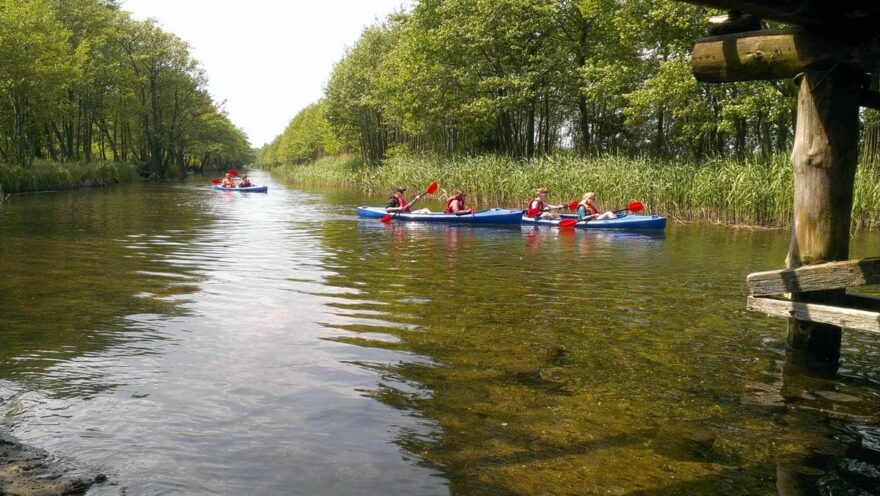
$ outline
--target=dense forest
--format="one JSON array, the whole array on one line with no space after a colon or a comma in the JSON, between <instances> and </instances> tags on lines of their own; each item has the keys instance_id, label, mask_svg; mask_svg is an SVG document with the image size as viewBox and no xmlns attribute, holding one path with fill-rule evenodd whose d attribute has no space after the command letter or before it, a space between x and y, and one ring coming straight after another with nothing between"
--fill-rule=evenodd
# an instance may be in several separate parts
<instances>
[{"instance_id":1,"label":"dense forest","mask_svg":"<svg viewBox=\"0 0 880 496\"><path fill-rule=\"evenodd\" d=\"M677 160L732 159L764 160L790 150L794 127L796 87L789 81L710 85L697 83L691 73L689 56L695 39L706 35L708 9L669 0L417 0L412 7L366 29L333 70L321 101L301 111L278 138L258 150L258 161L265 165L304 163L341 150L360 154L369 164L413 152L447 155L498 154L522 160L562 152L588 157L611 154ZM865 114L872 143L877 139L876 113Z\"/></svg>"},{"instance_id":2,"label":"dense forest","mask_svg":"<svg viewBox=\"0 0 880 496\"><path fill-rule=\"evenodd\" d=\"M117 0L0 0L0 162L27 168L36 160L71 162L113 161L137 164L143 175L162 177L195 169L242 164L253 158L246 134L232 124L220 105L213 101L206 89L207 77L184 41L160 29L153 20L138 21L122 10Z\"/></svg>"}]
</instances>

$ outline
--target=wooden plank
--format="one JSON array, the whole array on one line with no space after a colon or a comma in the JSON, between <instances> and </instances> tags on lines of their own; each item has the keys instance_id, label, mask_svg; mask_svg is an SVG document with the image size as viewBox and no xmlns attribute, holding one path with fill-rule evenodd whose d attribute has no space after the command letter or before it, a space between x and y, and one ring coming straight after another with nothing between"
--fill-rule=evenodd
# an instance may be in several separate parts
<instances>
[{"instance_id":1,"label":"wooden plank","mask_svg":"<svg viewBox=\"0 0 880 496\"><path fill-rule=\"evenodd\" d=\"M880 298L874 296L857 293L846 293L841 299L839 305L859 310L864 310L874 312L880 312Z\"/></svg>"},{"instance_id":2,"label":"wooden plank","mask_svg":"<svg viewBox=\"0 0 880 496\"><path fill-rule=\"evenodd\" d=\"M880 92L871 90L867 90L862 92L859 101L860 106L876 110L880 110Z\"/></svg>"},{"instance_id":3,"label":"wooden plank","mask_svg":"<svg viewBox=\"0 0 880 496\"><path fill-rule=\"evenodd\" d=\"M880 332L880 312L876 312L838 307L813 303L797 302L784 299L768 297L758 297L748 296L747 301L747 309L750 311L763 313L771 316L790 319L795 319L802 322L808 322L831 325L843 328L875 332Z\"/></svg>"},{"instance_id":4,"label":"wooden plank","mask_svg":"<svg viewBox=\"0 0 880 496\"><path fill-rule=\"evenodd\" d=\"M856 66L867 73L880 71L880 38L877 34L853 39L834 38L797 29L780 29L745 32L705 38L698 40L693 50L692 65L694 76L698 81L712 83L776 79L788 79L806 71L827 70L840 63Z\"/></svg>"},{"instance_id":5,"label":"wooden plank","mask_svg":"<svg viewBox=\"0 0 880 496\"><path fill-rule=\"evenodd\" d=\"M685 2L728 10L732 9L741 10L768 19L810 27L838 28L845 33L851 33L855 31L874 31L880 19L880 2L873 0L711 0L679 0Z\"/></svg>"},{"instance_id":6,"label":"wooden plank","mask_svg":"<svg viewBox=\"0 0 880 496\"><path fill-rule=\"evenodd\" d=\"M797 293L835 289L875 284L880 284L880 258L865 258L867 259L841 261L750 274L746 277L750 292L754 296L769 295L783 293Z\"/></svg>"}]
</instances>

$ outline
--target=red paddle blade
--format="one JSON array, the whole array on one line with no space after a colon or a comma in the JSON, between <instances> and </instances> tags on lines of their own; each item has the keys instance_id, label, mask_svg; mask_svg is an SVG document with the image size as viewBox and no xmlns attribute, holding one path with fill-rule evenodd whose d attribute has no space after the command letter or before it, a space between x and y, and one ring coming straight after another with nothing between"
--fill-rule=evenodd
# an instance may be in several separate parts
<instances>
[{"instance_id":1,"label":"red paddle blade","mask_svg":"<svg viewBox=\"0 0 880 496\"><path fill-rule=\"evenodd\" d=\"M436 181L434 182L433 182L427 187L426 192L429 194L433 194L437 191L438 187L438 183Z\"/></svg>"},{"instance_id":2,"label":"red paddle blade","mask_svg":"<svg viewBox=\"0 0 880 496\"><path fill-rule=\"evenodd\" d=\"M576 225L578 221L575 219L564 219L559 222L558 227L561 228L570 228L575 226Z\"/></svg>"},{"instance_id":3,"label":"red paddle blade","mask_svg":"<svg viewBox=\"0 0 880 496\"><path fill-rule=\"evenodd\" d=\"M578 206L579 203L578 200L572 200L568 205L569 210L576 210Z\"/></svg>"},{"instance_id":4,"label":"red paddle blade","mask_svg":"<svg viewBox=\"0 0 880 496\"><path fill-rule=\"evenodd\" d=\"M222 182L218 179L215 178L211 180L211 184L216 185L222 184L220 183Z\"/></svg>"},{"instance_id":5,"label":"red paddle blade","mask_svg":"<svg viewBox=\"0 0 880 496\"><path fill-rule=\"evenodd\" d=\"M639 212L644 210L644 205L639 201L633 201L627 206L627 210L631 211L632 212Z\"/></svg>"},{"instance_id":6,"label":"red paddle blade","mask_svg":"<svg viewBox=\"0 0 880 496\"><path fill-rule=\"evenodd\" d=\"M234 177L238 177L238 173L237 170L233 168L234 169L230 169L228 173L232 176Z\"/></svg>"},{"instance_id":7,"label":"red paddle blade","mask_svg":"<svg viewBox=\"0 0 880 496\"><path fill-rule=\"evenodd\" d=\"M384 224L386 224L390 222L393 218L393 216L392 214L388 214L380 219L380 222Z\"/></svg>"}]
</instances>

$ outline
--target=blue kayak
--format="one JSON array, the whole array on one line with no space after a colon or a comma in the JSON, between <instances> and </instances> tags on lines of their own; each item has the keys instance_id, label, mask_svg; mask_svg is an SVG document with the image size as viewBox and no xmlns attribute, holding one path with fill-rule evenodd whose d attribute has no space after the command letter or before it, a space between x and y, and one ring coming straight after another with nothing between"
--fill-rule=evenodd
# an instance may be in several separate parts
<instances>
[{"instance_id":1,"label":"blue kayak","mask_svg":"<svg viewBox=\"0 0 880 496\"><path fill-rule=\"evenodd\" d=\"M219 185L214 185L214 189L220 191L250 192L258 193L267 192L269 186L261 186L241 187L229 188L223 187Z\"/></svg>"},{"instance_id":2,"label":"blue kayak","mask_svg":"<svg viewBox=\"0 0 880 496\"><path fill-rule=\"evenodd\" d=\"M661 230L665 228L667 220L666 217L655 215L619 215L614 219L593 220L579 223L575 225L576 228L589 229L654 229ZM556 219L536 219L522 216L522 224L557 226L561 220L572 218L577 219L577 216L569 215L564 215Z\"/></svg>"},{"instance_id":3,"label":"blue kayak","mask_svg":"<svg viewBox=\"0 0 880 496\"><path fill-rule=\"evenodd\" d=\"M400 221L432 222L466 224L520 224L523 210L501 209L496 208L477 211L472 214L462 215L446 214L441 212L421 214L411 213L403 213L395 215L393 220ZM384 207L370 207L362 206L357 208L357 215L362 218L381 219L387 215Z\"/></svg>"}]
</instances>

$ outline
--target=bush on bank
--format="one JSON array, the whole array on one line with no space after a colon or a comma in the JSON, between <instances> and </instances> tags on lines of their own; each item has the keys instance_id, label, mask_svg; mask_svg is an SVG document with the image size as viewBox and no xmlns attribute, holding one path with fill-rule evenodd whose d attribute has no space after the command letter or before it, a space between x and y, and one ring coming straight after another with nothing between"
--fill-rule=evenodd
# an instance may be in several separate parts
<instances>
[{"instance_id":1,"label":"bush on bank","mask_svg":"<svg viewBox=\"0 0 880 496\"><path fill-rule=\"evenodd\" d=\"M710 160L700 163L662 162L644 158L628 158L612 156L585 159L572 156L560 155L529 161L520 161L503 156L447 157L421 155L388 158L380 167L368 166L358 158L347 156L326 157L310 164L281 166L272 171L280 179L297 184L356 188L371 194L386 192L398 184L417 192L435 179L440 185L440 194L462 188L468 192L470 200L482 207L501 205L517 208L523 207L536 187L545 186L551 190L550 202L562 202L577 198L586 191L595 191L606 208L622 206L633 200L643 201L648 211L662 214L678 220L769 226L788 226L792 215L793 175L788 156L779 155L765 162L751 161ZM853 216L855 227L863 229L880 229L880 170L860 166L856 180Z\"/></svg>"},{"instance_id":2,"label":"bush on bank","mask_svg":"<svg viewBox=\"0 0 880 496\"><path fill-rule=\"evenodd\" d=\"M132 182L138 178L136 165L114 162L91 162L93 163L36 161L30 166L0 164L0 187L5 194L39 191L70 189L79 187L102 186L126 182Z\"/></svg>"}]
</instances>

